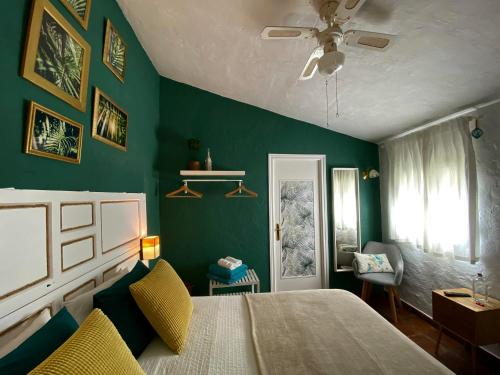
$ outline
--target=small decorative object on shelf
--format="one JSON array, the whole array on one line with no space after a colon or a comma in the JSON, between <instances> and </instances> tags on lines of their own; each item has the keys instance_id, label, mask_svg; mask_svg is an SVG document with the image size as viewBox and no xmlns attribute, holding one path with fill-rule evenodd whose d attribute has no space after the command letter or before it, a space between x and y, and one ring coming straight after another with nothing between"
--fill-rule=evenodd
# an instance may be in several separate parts
<instances>
[{"instance_id":1,"label":"small decorative object on shelf","mask_svg":"<svg viewBox=\"0 0 500 375\"><path fill-rule=\"evenodd\" d=\"M208 171L212 171L212 161L210 153L210 149L208 148L207 156L206 158L205 165L205 169Z\"/></svg>"},{"instance_id":2,"label":"small decorative object on shelf","mask_svg":"<svg viewBox=\"0 0 500 375\"><path fill-rule=\"evenodd\" d=\"M191 170L200 170L201 168L201 164L198 160L194 159L197 158L199 149L200 149L200 141L201 140L192 138L188 140L188 147L190 151L191 149L190 155L191 153L191 159L188 163L188 169Z\"/></svg>"}]
</instances>

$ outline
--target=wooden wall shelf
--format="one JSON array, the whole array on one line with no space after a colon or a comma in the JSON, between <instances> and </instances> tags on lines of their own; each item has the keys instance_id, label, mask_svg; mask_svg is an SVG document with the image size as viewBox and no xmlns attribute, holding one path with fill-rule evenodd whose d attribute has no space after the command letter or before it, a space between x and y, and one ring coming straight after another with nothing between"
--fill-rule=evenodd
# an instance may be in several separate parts
<instances>
[{"instance_id":1,"label":"wooden wall shelf","mask_svg":"<svg viewBox=\"0 0 500 375\"><path fill-rule=\"evenodd\" d=\"M214 170L210 171L202 170L180 170L180 175L182 176L201 177L228 176L245 176L245 171L226 171Z\"/></svg>"}]
</instances>

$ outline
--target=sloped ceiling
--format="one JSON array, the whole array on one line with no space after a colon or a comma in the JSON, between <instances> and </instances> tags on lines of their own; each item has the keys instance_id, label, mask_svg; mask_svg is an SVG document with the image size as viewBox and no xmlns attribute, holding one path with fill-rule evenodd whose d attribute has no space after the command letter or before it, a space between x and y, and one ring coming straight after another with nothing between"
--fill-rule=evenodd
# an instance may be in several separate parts
<instances>
[{"instance_id":1,"label":"sloped ceiling","mask_svg":"<svg viewBox=\"0 0 500 375\"><path fill-rule=\"evenodd\" d=\"M500 0L368 0L355 19L343 29L359 29L395 34L399 36L393 47L384 53L347 47L341 48L346 54L345 68L339 73L339 96L340 118L335 118L334 79L329 82L330 129L366 140L376 141L469 105L500 95ZM298 77L309 55L316 45L316 40L288 41L262 41L259 34L265 25L312 26L324 28L314 7L306 0L117 0L159 73L163 76L230 98L320 126L326 126L325 80L319 75L308 81L297 81Z\"/></svg>"}]
</instances>

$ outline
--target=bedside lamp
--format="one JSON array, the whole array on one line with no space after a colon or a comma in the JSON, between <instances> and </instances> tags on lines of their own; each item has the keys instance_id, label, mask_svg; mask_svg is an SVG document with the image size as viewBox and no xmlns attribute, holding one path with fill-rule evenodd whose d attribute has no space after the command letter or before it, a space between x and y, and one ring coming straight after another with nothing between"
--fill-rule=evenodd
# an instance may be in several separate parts
<instances>
[{"instance_id":1,"label":"bedside lamp","mask_svg":"<svg viewBox=\"0 0 500 375\"><path fill-rule=\"evenodd\" d=\"M141 260L150 260L158 258L160 255L160 237L155 235L156 236L151 236L145 237L141 239Z\"/></svg>"}]
</instances>

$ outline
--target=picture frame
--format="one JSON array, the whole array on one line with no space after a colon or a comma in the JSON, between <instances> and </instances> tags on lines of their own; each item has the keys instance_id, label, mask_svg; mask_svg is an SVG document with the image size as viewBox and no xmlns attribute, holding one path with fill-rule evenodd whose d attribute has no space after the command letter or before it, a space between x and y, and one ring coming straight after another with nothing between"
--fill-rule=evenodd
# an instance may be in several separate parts
<instances>
[{"instance_id":1,"label":"picture frame","mask_svg":"<svg viewBox=\"0 0 500 375\"><path fill-rule=\"evenodd\" d=\"M62 3L75 18L85 30L87 30L90 16L90 12L92 0L61 0Z\"/></svg>"},{"instance_id":2,"label":"picture frame","mask_svg":"<svg viewBox=\"0 0 500 375\"><path fill-rule=\"evenodd\" d=\"M127 151L128 127L128 114L107 95L102 92L99 88L95 87L94 102L92 128L92 138L96 139L123 151Z\"/></svg>"},{"instance_id":3,"label":"picture frame","mask_svg":"<svg viewBox=\"0 0 500 375\"><path fill-rule=\"evenodd\" d=\"M26 126L25 149L25 153L67 162L75 164L80 164L83 141L83 125L82 125L39 104L31 101L29 106Z\"/></svg>"},{"instance_id":4,"label":"picture frame","mask_svg":"<svg viewBox=\"0 0 500 375\"><path fill-rule=\"evenodd\" d=\"M106 24L105 40L104 44L103 59L104 64L106 65L121 82L124 82L126 67L127 45L109 19L107 19Z\"/></svg>"},{"instance_id":5,"label":"picture frame","mask_svg":"<svg viewBox=\"0 0 500 375\"><path fill-rule=\"evenodd\" d=\"M86 107L87 91L90 61L91 47L48 0L34 0L31 11L22 65L22 76L30 81L81 111L84 112Z\"/></svg>"}]
</instances>

